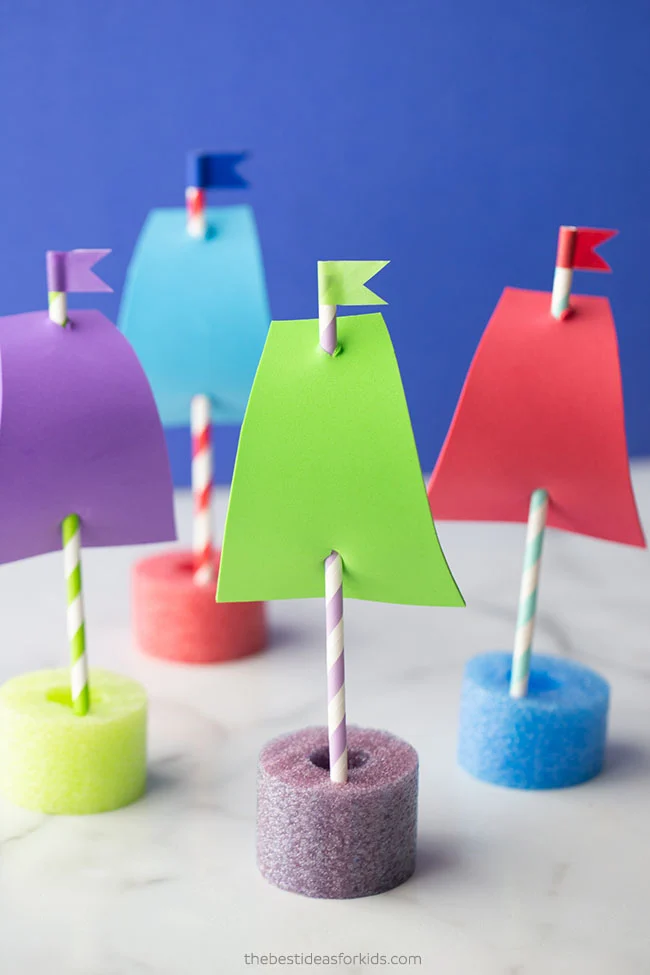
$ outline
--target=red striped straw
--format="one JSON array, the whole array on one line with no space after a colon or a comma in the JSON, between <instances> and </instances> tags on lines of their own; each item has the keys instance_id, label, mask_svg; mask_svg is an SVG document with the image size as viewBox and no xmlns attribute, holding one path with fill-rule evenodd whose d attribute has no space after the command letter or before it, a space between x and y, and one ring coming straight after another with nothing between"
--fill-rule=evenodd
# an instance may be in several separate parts
<instances>
[{"instance_id":1,"label":"red striped straw","mask_svg":"<svg viewBox=\"0 0 650 975\"><path fill-rule=\"evenodd\" d=\"M194 580L197 585L207 585L215 581L213 541L212 537L211 506L213 477L212 462L210 404L209 398L203 394L192 397L191 408L192 463L192 487L194 502L193 529Z\"/></svg>"},{"instance_id":2,"label":"red striped straw","mask_svg":"<svg viewBox=\"0 0 650 975\"><path fill-rule=\"evenodd\" d=\"M206 200L206 193L205 189L193 186L187 186L185 193L187 216L187 230L189 235L195 238L205 238L207 229Z\"/></svg>"}]
</instances>

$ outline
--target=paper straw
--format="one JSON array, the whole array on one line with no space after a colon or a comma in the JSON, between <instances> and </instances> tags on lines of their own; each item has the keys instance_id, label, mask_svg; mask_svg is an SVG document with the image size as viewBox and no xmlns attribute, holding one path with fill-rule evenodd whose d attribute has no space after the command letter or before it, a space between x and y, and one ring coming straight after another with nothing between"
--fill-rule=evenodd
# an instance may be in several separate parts
<instances>
[{"instance_id":1,"label":"paper straw","mask_svg":"<svg viewBox=\"0 0 650 975\"><path fill-rule=\"evenodd\" d=\"M544 489L538 489L532 492L527 527L526 546L519 601L519 605L513 657L510 690L510 697L521 698L527 695L530 670L530 664L536 613L542 550L548 507L548 492Z\"/></svg>"},{"instance_id":2,"label":"paper straw","mask_svg":"<svg viewBox=\"0 0 650 975\"><path fill-rule=\"evenodd\" d=\"M343 611L342 561L339 553L332 551L325 561L325 589L327 644L328 704L328 728L330 777L332 782L341 784L348 782L347 735L346 730L345 697Z\"/></svg>"},{"instance_id":3,"label":"paper straw","mask_svg":"<svg viewBox=\"0 0 650 975\"><path fill-rule=\"evenodd\" d=\"M194 238L205 238L207 230L206 197L206 190L193 186L187 186L185 193L187 216L187 233Z\"/></svg>"},{"instance_id":4,"label":"paper straw","mask_svg":"<svg viewBox=\"0 0 650 975\"><path fill-rule=\"evenodd\" d=\"M194 571L194 582L198 585L207 585L213 582L215 577L212 534L211 509L213 473L212 464L210 402L208 396L200 394L193 397L191 403L192 469L192 488L194 500L193 535Z\"/></svg>"},{"instance_id":5,"label":"paper straw","mask_svg":"<svg viewBox=\"0 0 650 975\"><path fill-rule=\"evenodd\" d=\"M87 659L85 645L85 633L81 565L81 536L80 521L77 514L71 513L64 518L61 525L67 595L67 624L71 662L71 701L74 712L79 715L87 715L89 708L89 691ZM85 249L67 251L46 251L46 271L48 294L48 314L53 323L63 327L68 324L67 303L67 292L109 292L113 290L92 269L97 262L111 252L106 249Z\"/></svg>"},{"instance_id":6,"label":"paper straw","mask_svg":"<svg viewBox=\"0 0 650 975\"><path fill-rule=\"evenodd\" d=\"M342 572L342 561L339 553L334 551L325 559L325 589L328 691L328 727L330 778L333 783L343 784L348 781L347 741L345 705L344 640ZM334 355L337 345L336 305L319 303L319 339L321 348L330 355Z\"/></svg>"},{"instance_id":7,"label":"paper straw","mask_svg":"<svg viewBox=\"0 0 650 975\"><path fill-rule=\"evenodd\" d=\"M89 709L89 695L88 670L85 643L85 631L81 565L81 538L79 518L76 514L70 514L62 522L62 537L64 564L67 594L67 628L70 652L70 672L72 708L77 715L83 716L87 714ZM65 291L53 290L54 278L56 274L53 261L48 260L48 313L52 322L63 327L67 324L67 295Z\"/></svg>"},{"instance_id":8,"label":"paper straw","mask_svg":"<svg viewBox=\"0 0 650 975\"><path fill-rule=\"evenodd\" d=\"M551 314L557 319L563 319L568 313L573 276L574 262L574 257L577 235L577 228L572 226L561 226L559 231L556 264L554 275L551 305Z\"/></svg>"},{"instance_id":9,"label":"paper straw","mask_svg":"<svg viewBox=\"0 0 650 975\"><path fill-rule=\"evenodd\" d=\"M81 535L79 517L75 514L70 514L62 521L62 534L64 565L67 591L67 627L70 651L71 669L71 692L72 706L75 713L82 716L87 714L89 709L89 690L86 648L83 597L81 570Z\"/></svg>"},{"instance_id":10,"label":"paper straw","mask_svg":"<svg viewBox=\"0 0 650 975\"><path fill-rule=\"evenodd\" d=\"M65 327L67 320L67 296L65 291L48 290L48 312L50 320L56 324Z\"/></svg>"},{"instance_id":11,"label":"paper straw","mask_svg":"<svg viewBox=\"0 0 650 975\"><path fill-rule=\"evenodd\" d=\"M319 339L321 348L330 355L334 355L337 347L337 330L336 305L323 304L319 304Z\"/></svg>"},{"instance_id":12,"label":"paper straw","mask_svg":"<svg viewBox=\"0 0 650 975\"><path fill-rule=\"evenodd\" d=\"M330 778L333 783L344 784L348 781L347 739L345 703L343 596L341 555L333 550L325 561L325 585L328 697L328 726ZM319 301L319 340L321 348L331 357L337 350L337 331L336 306Z\"/></svg>"},{"instance_id":13,"label":"paper straw","mask_svg":"<svg viewBox=\"0 0 650 975\"><path fill-rule=\"evenodd\" d=\"M325 288L325 278L321 274L322 269L328 265L319 262L318 267L319 309L319 340L321 348L330 355L334 355L337 348L337 318L336 314L337 308L336 304L327 303L324 299L323 289Z\"/></svg>"}]
</instances>

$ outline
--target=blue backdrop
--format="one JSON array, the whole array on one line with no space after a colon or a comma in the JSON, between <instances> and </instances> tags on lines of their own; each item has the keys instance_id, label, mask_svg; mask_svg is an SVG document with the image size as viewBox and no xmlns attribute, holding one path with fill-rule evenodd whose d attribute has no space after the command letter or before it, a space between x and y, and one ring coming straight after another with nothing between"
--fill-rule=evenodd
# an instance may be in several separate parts
<instances>
[{"instance_id":1,"label":"blue backdrop","mask_svg":"<svg viewBox=\"0 0 650 975\"><path fill-rule=\"evenodd\" d=\"M540 4L511 0L398 0L135 0L103 4L75 0L6 0L0 7L0 314L45 307L44 250L112 246L101 272L119 292L134 243L149 208L182 203L185 148L250 149L255 154L244 170L254 185L249 195L222 195L219 202L248 199L256 208L274 317L303 318L316 312L316 260L337 258L392 259L376 283L389 302L386 314L400 362L424 469L432 468L478 338L504 284L551 289L557 227L561 222L620 228L621 236L606 247L614 276L579 274L576 290L607 294L613 302L620 337L630 450L650 454L650 273L650 6L646 0L547 0ZM235 446L235 431L221 431L216 439L220 475L227 474ZM106 313L116 316L118 295L92 299ZM176 435L171 446L180 472L186 445Z\"/></svg>"}]
</instances>

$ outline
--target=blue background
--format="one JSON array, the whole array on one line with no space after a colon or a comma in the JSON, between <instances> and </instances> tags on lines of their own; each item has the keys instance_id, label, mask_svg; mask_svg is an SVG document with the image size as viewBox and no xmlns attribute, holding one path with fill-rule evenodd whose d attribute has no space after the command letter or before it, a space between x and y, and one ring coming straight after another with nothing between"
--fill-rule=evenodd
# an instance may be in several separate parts
<instances>
[{"instance_id":1,"label":"blue background","mask_svg":"<svg viewBox=\"0 0 650 975\"><path fill-rule=\"evenodd\" d=\"M129 256L149 208L182 203L185 148L251 149L255 155L243 170L254 184L250 194L220 194L219 203L248 199L256 209L274 318L299 318L316 314L316 259L351 258L393 260L377 280L377 290L391 302L385 311L399 358L424 469L435 461L475 345L504 284L550 289L559 223L618 227L622 234L605 249L615 275L579 275L575 290L611 296L619 330L631 453L650 453L650 273L650 6L646 0L549 0L532 4L515 0L330 0L128 0L110 2L7 0L0 7L0 314L45 307L44 250L112 246L102 272L117 294L92 300L114 318ZM235 432L217 435L218 470L225 476L234 453ZM186 443L178 435L171 439L177 471L184 467ZM70 301L87 306L87 295Z\"/></svg>"}]
</instances>

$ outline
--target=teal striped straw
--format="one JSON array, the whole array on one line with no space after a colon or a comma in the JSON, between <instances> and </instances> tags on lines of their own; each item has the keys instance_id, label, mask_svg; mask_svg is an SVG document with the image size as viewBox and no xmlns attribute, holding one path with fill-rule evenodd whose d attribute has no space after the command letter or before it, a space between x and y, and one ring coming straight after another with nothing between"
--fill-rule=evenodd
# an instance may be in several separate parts
<instances>
[{"instance_id":1,"label":"teal striped straw","mask_svg":"<svg viewBox=\"0 0 650 975\"><path fill-rule=\"evenodd\" d=\"M548 507L548 492L544 489L537 489L531 494L524 561L521 583L510 687L510 697L521 698L526 696L528 691L532 645L536 613L542 550Z\"/></svg>"}]
</instances>

